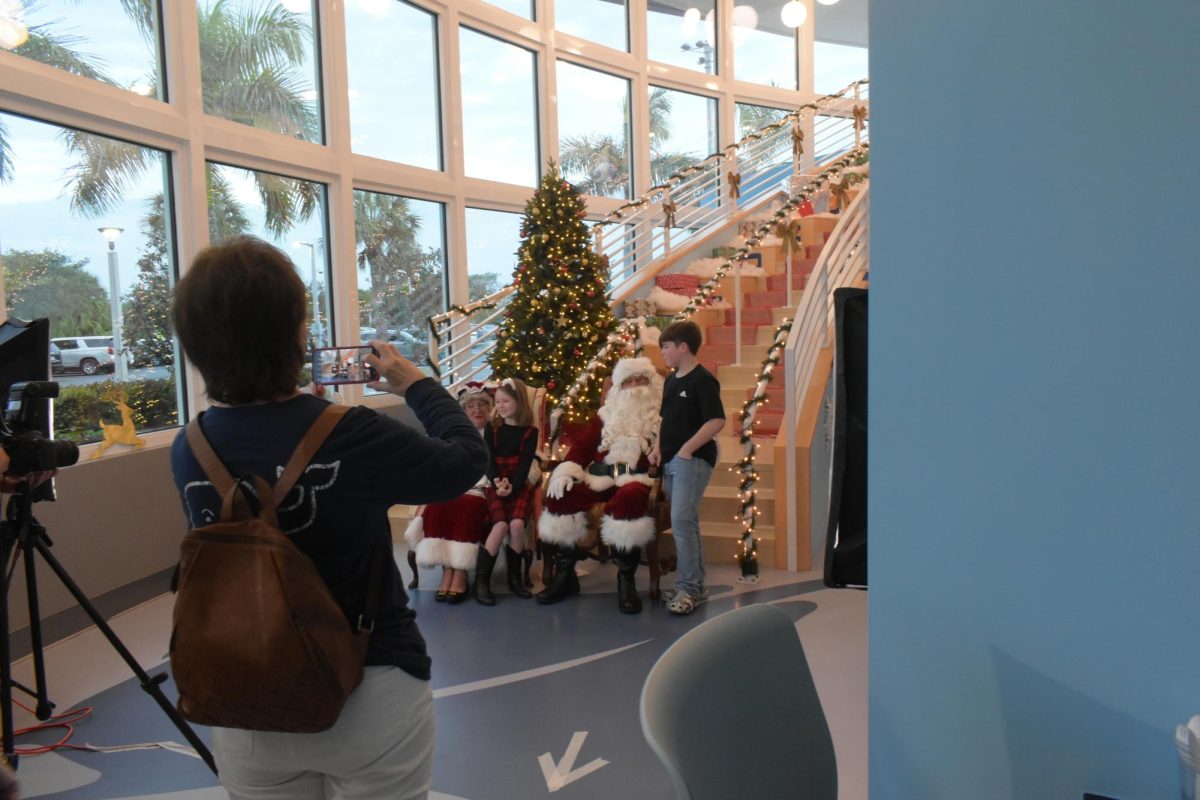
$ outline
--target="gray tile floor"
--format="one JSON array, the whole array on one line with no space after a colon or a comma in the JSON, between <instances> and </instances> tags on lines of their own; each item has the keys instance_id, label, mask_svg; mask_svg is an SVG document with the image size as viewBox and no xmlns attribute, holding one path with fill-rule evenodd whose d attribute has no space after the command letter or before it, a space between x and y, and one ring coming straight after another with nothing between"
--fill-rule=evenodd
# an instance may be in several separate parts
<instances>
[{"instance_id":1,"label":"gray tile floor","mask_svg":"<svg viewBox=\"0 0 1200 800\"><path fill-rule=\"evenodd\" d=\"M764 570L759 585L739 585L736 566L708 565L712 600L691 617L673 617L659 604L634 617L617 612L613 566L586 561L582 596L548 608L500 594L497 607L435 604L429 589L413 592L413 603L433 657L438 737L432 799L441 800L525 800L552 794L544 764L562 763L568 748L575 750L573 780L552 793L564 800L670 800L672 792L664 771L644 743L638 721L638 700L645 675L658 656L683 632L713 616L747 603L771 602L787 610L796 621L830 725L837 753L841 800L865 800L867 743L867 594L862 592L824 589L817 574ZM226 797L198 758L153 745L150 749L99 753L66 751L22 758L20 773L24 796L110 800L118 798L169 798L207 800ZM74 741L106 746L182 741L181 735L131 678L127 668L93 630L46 648L50 694L60 710L86 703L96 710L76 731ZM149 672L164 670L172 600L165 595L119 616L112 625ZM13 665L17 681L31 680L28 660ZM436 586L436 574L423 573L424 587ZM24 712L18 712L18 726L32 722Z\"/></svg>"}]
</instances>

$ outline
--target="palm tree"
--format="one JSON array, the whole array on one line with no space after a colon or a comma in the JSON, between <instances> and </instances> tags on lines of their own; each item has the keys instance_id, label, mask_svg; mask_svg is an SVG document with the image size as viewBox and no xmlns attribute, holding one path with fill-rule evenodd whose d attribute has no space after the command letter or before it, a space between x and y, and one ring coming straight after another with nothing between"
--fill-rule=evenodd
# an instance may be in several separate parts
<instances>
[{"instance_id":1,"label":"palm tree","mask_svg":"<svg viewBox=\"0 0 1200 800\"><path fill-rule=\"evenodd\" d=\"M412 211L407 199L398 196L360 190L355 192L355 231L359 250L357 260L359 270L369 272L371 284L368 318L377 335L382 335L385 329L395 329L400 337L396 344L407 357L422 357L425 338L424 320L443 310L444 289L441 251L436 249L423 251L416 240L421 221Z\"/></svg>"},{"instance_id":2,"label":"palm tree","mask_svg":"<svg viewBox=\"0 0 1200 800\"><path fill-rule=\"evenodd\" d=\"M225 0L217 0L209 8L198 8L204 106L206 113L314 141L319 136L319 119L313 104L304 99L305 82L298 72L305 59L304 42L311 39L311 29L304 18L272 3L253 10L230 9ZM101 216L120 204L129 189L157 159L153 151L130 143L71 129L63 129L59 136L77 160L68 170L67 186L72 212L91 217ZM266 228L277 236L311 216L320 203L320 189L316 184L262 172L251 172L266 210ZM97 59L74 51L81 38L54 33L50 23L31 27L29 39L14 52L86 77L114 84L102 71ZM245 231L249 226L247 214L224 180L209 166L210 233L219 238ZM156 38L154 0L120 0L125 13L134 20L143 36ZM12 180L13 160L6 128L0 119L0 181ZM27 8L33 8L37 0L22 0Z\"/></svg>"},{"instance_id":3,"label":"palm tree","mask_svg":"<svg viewBox=\"0 0 1200 800\"><path fill-rule=\"evenodd\" d=\"M626 143L608 134L567 137L560 142L560 161L564 175L586 193L601 196L627 196L630 186L630 161ZM698 160L702 155L667 150L665 145L670 136L669 116L672 108L671 98L666 88L654 87L649 94L648 112L650 132L650 159L651 181L655 184L664 183L668 176ZM629 119L627 100L623 111L625 120Z\"/></svg>"}]
</instances>

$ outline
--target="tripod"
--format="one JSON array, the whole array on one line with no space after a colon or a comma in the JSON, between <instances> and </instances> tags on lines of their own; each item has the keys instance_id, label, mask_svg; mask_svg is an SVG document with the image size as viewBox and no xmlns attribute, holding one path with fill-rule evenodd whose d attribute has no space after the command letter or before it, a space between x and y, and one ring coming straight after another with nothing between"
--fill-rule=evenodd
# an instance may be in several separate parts
<instances>
[{"instance_id":1,"label":"tripod","mask_svg":"<svg viewBox=\"0 0 1200 800\"><path fill-rule=\"evenodd\" d=\"M0 568L5 570L0 587L0 715L3 755L14 769L19 765L15 750L12 704L12 691L14 686L36 700L35 715L39 720L48 720L55 705L48 699L36 581L35 554L39 554L140 681L141 687L151 695L172 722L215 774L217 770L211 753L193 730L163 694L159 685L168 678L165 672L153 677L147 674L50 551L51 542L45 529L32 515L32 488L22 483L18 491L9 501L5 521L0 524ZM12 679L8 601L9 579L7 568L14 551L20 551L24 564L36 692Z\"/></svg>"}]
</instances>

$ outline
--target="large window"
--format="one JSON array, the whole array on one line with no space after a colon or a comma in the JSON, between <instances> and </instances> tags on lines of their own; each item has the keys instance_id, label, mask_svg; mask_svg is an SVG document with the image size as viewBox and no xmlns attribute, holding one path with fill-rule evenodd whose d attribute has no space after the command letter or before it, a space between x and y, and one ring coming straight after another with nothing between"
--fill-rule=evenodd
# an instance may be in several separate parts
<instances>
[{"instance_id":1,"label":"large window","mask_svg":"<svg viewBox=\"0 0 1200 800\"><path fill-rule=\"evenodd\" d=\"M6 316L27 319L48 317L51 323L53 376L62 387L55 405L57 434L82 444L104 438L99 420L119 426L123 420L119 403L125 404L135 429L143 431L175 426L182 417L182 392L176 380L177 351L169 321L170 296L176 273L166 154L150 148L85 132L0 113L0 219Z\"/></svg>"},{"instance_id":2,"label":"large window","mask_svg":"<svg viewBox=\"0 0 1200 800\"><path fill-rule=\"evenodd\" d=\"M184 398L206 402L198 388L184 386L185 366L168 324L169 295L177 276L203 245L243 233L262 237L288 254L306 288L310 344L350 344L347 338L383 334L423 364L428 315L509 284L519 244L520 204L536 186L549 158L558 159L564 176L590 195L588 218L599 218L728 143L717 131L744 133L814 98L784 91L797 85L797 45L815 40L812 81L822 93L866 74L865 0L813 6L801 34L782 25L780 0L391 0L0 0L0 301L14 315L50 314L65 362L58 422L82 442L99 438L98 419L117 424L116 404L79 391L129 397L135 426L144 431L186 420ZM853 120L848 107L805 122L805 156L832 156L854 144ZM639 265L689 235L691 206L727 203L727 193L713 189L681 204L675 230L663 232L663 216L628 221L656 229L656 241L637 238ZM757 180L777 183L791 160L786 136L777 153L739 165L743 192ZM450 263L446 241L466 248Z\"/></svg>"},{"instance_id":3,"label":"large window","mask_svg":"<svg viewBox=\"0 0 1200 800\"><path fill-rule=\"evenodd\" d=\"M446 310L446 280L444 206L439 203L394 195L359 190L354 193L360 337L365 341L374 338L390 340L408 359L423 366L428 353L428 317Z\"/></svg>"},{"instance_id":4,"label":"large window","mask_svg":"<svg viewBox=\"0 0 1200 800\"><path fill-rule=\"evenodd\" d=\"M646 8L648 59L712 74L716 73L717 55L714 31L715 0L691 0L671 3L650 0Z\"/></svg>"},{"instance_id":5,"label":"large window","mask_svg":"<svg viewBox=\"0 0 1200 800\"><path fill-rule=\"evenodd\" d=\"M649 89L650 155L651 180L655 184L664 183L669 176L716 151L718 146L717 127L717 99L651 85Z\"/></svg>"},{"instance_id":6,"label":"large window","mask_svg":"<svg viewBox=\"0 0 1200 800\"><path fill-rule=\"evenodd\" d=\"M627 80L559 60L557 66L558 112L560 160L564 177L587 193L602 196L626 198L632 196L632 181L630 99L630 84Z\"/></svg>"},{"instance_id":7,"label":"large window","mask_svg":"<svg viewBox=\"0 0 1200 800\"><path fill-rule=\"evenodd\" d=\"M627 51L629 47L627 12L627 0L555 0L555 27L559 30L618 50Z\"/></svg>"},{"instance_id":8,"label":"large window","mask_svg":"<svg viewBox=\"0 0 1200 800\"><path fill-rule=\"evenodd\" d=\"M537 117L537 90L534 69L534 53L467 28L460 28L463 136L465 171L468 176L535 187L540 174Z\"/></svg>"},{"instance_id":9,"label":"large window","mask_svg":"<svg viewBox=\"0 0 1200 800\"><path fill-rule=\"evenodd\" d=\"M89 0L85 3L62 0L3 0L0 4L0 47L16 54L69 72L123 88L141 95L164 99L159 43L158 2L126 2L122 0Z\"/></svg>"},{"instance_id":10,"label":"large window","mask_svg":"<svg viewBox=\"0 0 1200 800\"><path fill-rule=\"evenodd\" d=\"M292 259L306 287L308 347L333 345L328 274L329 259L325 221L326 188L323 184L261 171L240 168L209 162L207 175L210 236L211 242L218 243L232 236L248 234L264 239L287 253Z\"/></svg>"},{"instance_id":11,"label":"large window","mask_svg":"<svg viewBox=\"0 0 1200 800\"><path fill-rule=\"evenodd\" d=\"M437 16L400 0L371 0L346 4L348 79L352 148L354 152L436 170L442 168L439 101Z\"/></svg>"},{"instance_id":12,"label":"large window","mask_svg":"<svg viewBox=\"0 0 1200 800\"><path fill-rule=\"evenodd\" d=\"M197 7L204 112L225 119L312 142L323 142L316 34L313 25L312 0L199 0Z\"/></svg>"},{"instance_id":13,"label":"large window","mask_svg":"<svg viewBox=\"0 0 1200 800\"><path fill-rule=\"evenodd\" d=\"M467 256L470 302L485 297L512 283L517 261L517 252L521 243L520 236L521 214L477 208L466 208Z\"/></svg>"},{"instance_id":14,"label":"large window","mask_svg":"<svg viewBox=\"0 0 1200 800\"><path fill-rule=\"evenodd\" d=\"M778 121L788 114L788 110L771 107L750 104L736 103L735 128L739 139L765 126Z\"/></svg>"},{"instance_id":15,"label":"large window","mask_svg":"<svg viewBox=\"0 0 1200 800\"><path fill-rule=\"evenodd\" d=\"M734 6L731 32L734 52L734 77L739 80L792 90L797 89L797 39L795 29L783 25L776 5L759 0L754 4L738 5Z\"/></svg>"},{"instance_id":16,"label":"large window","mask_svg":"<svg viewBox=\"0 0 1200 800\"><path fill-rule=\"evenodd\" d=\"M839 91L854 81L868 77L868 48L829 42L815 41L814 46L814 91L819 94L828 94Z\"/></svg>"}]
</instances>

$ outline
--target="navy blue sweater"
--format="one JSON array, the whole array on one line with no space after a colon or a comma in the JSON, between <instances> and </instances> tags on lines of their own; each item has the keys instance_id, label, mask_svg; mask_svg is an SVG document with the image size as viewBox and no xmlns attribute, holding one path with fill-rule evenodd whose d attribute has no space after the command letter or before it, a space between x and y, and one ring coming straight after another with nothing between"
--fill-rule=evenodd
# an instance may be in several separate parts
<instances>
[{"instance_id":1,"label":"navy blue sweater","mask_svg":"<svg viewBox=\"0 0 1200 800\"><path fill-rule=\"evenodd\" d=\"M387 509L394 504L420 504L454 499L472 487L488 467L488 448L455 400L434 379L424 379L411 385L405 398L429 435L364 407L356 407L345 415L313 458L307 470L279 508L280 527L313 561L350 620L362 610L373 544L378 536L390 536ZM212 408L203 415L202 428L218 455L234 477L253 472L273 484L300 440L328 402L307 394L282 401L260 405ZM399 569L394 562L385 574L382 597L365 665L395 665L421 680L430 678L430 659L408 603ZM183 430L172 444L172 467L190 528L211 524L219 517L220 497L192 455Z\"/></svg>"}]
</instances>

